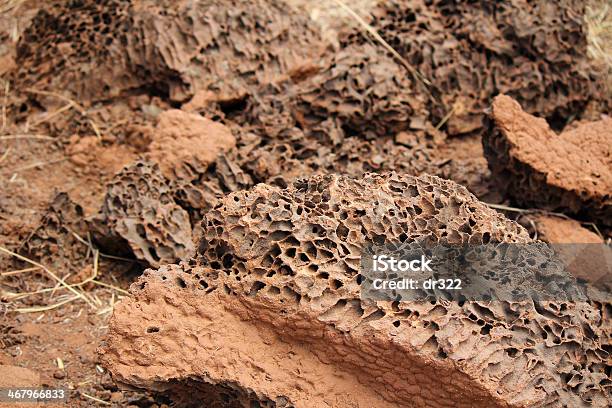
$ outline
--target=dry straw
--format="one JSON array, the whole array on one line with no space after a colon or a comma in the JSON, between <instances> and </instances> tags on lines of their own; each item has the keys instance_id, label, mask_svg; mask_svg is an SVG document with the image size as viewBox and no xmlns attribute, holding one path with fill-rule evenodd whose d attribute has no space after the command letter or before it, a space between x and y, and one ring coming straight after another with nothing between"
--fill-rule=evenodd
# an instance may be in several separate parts
<instances>
[{"instance_id":1,"label":"dry straw","mask_svg":"<svg viewBox=\"0 0 612 408\"><path fill-rule=\"evenodd\" d=\"M612 96L612 3L608 0L591 0L586 7L584 19L586 25L588 44L588 52L596 66L600 67L606 72L608 89L609 95Z\"/></svg>"}]
</instances>

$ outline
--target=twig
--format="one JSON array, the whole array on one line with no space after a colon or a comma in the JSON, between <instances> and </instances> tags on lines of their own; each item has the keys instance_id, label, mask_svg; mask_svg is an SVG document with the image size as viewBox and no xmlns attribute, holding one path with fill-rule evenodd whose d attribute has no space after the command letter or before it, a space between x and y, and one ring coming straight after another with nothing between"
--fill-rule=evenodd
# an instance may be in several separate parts
<instances>
[{"instance_id":1,"label":"twig","mask_svg":"<svg viewBox=\"0 0 612 408\"><path fill-rule=\"evenodd\" d=\"M65 300L52 305L32 307L30 308L18 308L14 310L20 313L32 313L46 311L54 309L71 302L79 298L79 296L75 296L73 297Z\"/></svg>"},{"instance_id":2,"label":"twig","mask_svg":"<svg viewBox=\"0 0 612 408\"><path fill-rule=\"evenodd\" d=\"M95 133L97 137L99 142L101 143L102 139L102 137L98 127L95 122L91 119L89 119L89 122Z\"/></svg>"},{"instance_id":3,"label":"twig","mask_svg":"<svg viewBox=\"0 0 612 408\"><path fill-rule=\"evenodd\" d=\"M488 206L492 208L501 210L514 212L523 213L533 212L535 210L519 209L521 208L512 207L498 204L484 203Z\"/></svg>"},{"instance_id":4,"label":"twig","mask_svg":"<svg viewBox=\"0 0 612 408\"><path fill-rule=\"evenodd\" d=\"M95 309L95 305L81 293L66 283L63 279L59 278L56 274L46 267L38 262L34 261L0 246L0 251L26 262L39 267L49 274L53 279L57 281L63 286L70 291L83 300Z\"/></svg>"},{"instance_id":5,"label":"twig","mask_svg":"<svg viewBox=\"0 0 612 408\"><path fill-rule=\"evenodd\" d=\"M39 267L30 267L32 268L28 268L17 270L5 272L0 273L0 276L10 276L32 271L42 269Z\"/></svg>"},{"instance_id":6,"label":"twig","mask_svg":"<svg viewBox=\"0 0 612 408\"><path fill-rule=\"evenodd\" d=\"M454 104L453 106L449 112L444 116L438 124L438 125L435 126L435 130L440 130L443 125L451 118L454 113L456 109L456 107Z\"/></svg>"},{"instance_id":7,"label":"twig","mask_svg":"<svg viewBox=\"0 0 612 408\"><path fill-rule=\"evenodd\" d=\"M129 295L129 292L122 289L116 286L99 281L95 279L96 275L92 274L93 275L80 282L74 284L68 285L74 288L83 286L88 283L90 283L112 289L122 294ZM36 291L15 293L13 292L4 292L4 296L9 296L18 300L30 296L51 292L55 292L58 288L62 289L57 286L44 288ZM70 274L63 278L65 281Z\"/></svg>"},{"instance_id":8,"label":"twig","mask_svg":"<svg viewBox=\"0 0 612 408\"><path fill-rule=\"evenodd\" d=\"M53 141L57 139L47 135L33 134L16 134L14 135L6 135L0 136L0 140L4 140L25 139L45 140L49 140Z\"/></svg>"},{"instance_id":9,"label":"twig","mask_svg":"<svg viewBox=\"0 0 612 408\"><path fill-rule=\"evenodd\" d=\"M88 247L90 251L97 251L100 257L109 259L118 260L129 262L143 262L136 259L132 259L116 256L106 254L102 252L92 244L91 239L88 235L88 241L87 241L73 231L69 229L73 236L80 242Z\"/></svg>"},{"instance_id":10,"label":"twig","mask_svg":"<svg viewBox=\"0 0 612 408\"><path fill-rule=\"evenodd\" d=\"M47 121L60 114L70 109L74 106L72 102L69 102L68 104L59 109L52 113L50 113L46 115L42 118L30 125L32 126L36 126Z\"/></svg>"},{"instance_id":11,"label":"twig","mask_svg":"<svg viewBox=\"0 0 612 408\"><path fill-rule=\"evenodd\" d=\"M386 49L411 73L415 80L419 80L428 86L432 85L430 81L407 61L392 47L387 43L377 31L360 16L342 1L340 0L332 0L338 5L351 15L352 17Z\"/></svg>"},{"instance_id":12,"label":"twig","mask_svg":"<svg viewBox=\"0 0 612 408\"><path fill-rule=\"evenodd\" d=\"M42 91L30 88L31 89L26 89L26 92L48 96L56 97L67 102L71 105L70 107L74 108L82 115L88 117L91 126L100 141L101 139L101 134L97 125L89 115L85 109L75 101L61 94L53 92L47 91Z\"/></svg>"},{"instance_id":13,"label":"twig","mask_svg":"<svg viewBox=\"0 0 612 408\"><path fill-rule=\"evenodd\" d=\"M75 101L61 94L54 92L37 90L32 88L27 88L29 89L24 90L29 93L37 94L41 95L50 96L63 100L66 102L73 104L73 105L81 114L85 114L86 113L84 108Z\"/></svg>"},{"instance_id":14,"label":"twig","mask_svg":"<svg viewBox=\"0 0 612 408\"><path fill-rule=\"evenodd\" d=\"M80 391L80 394L85 397L92 400L102 404L105 405L111 405L111 403L100 399L92 396Z\"/></svg>"},{"instance_id":15,"label":"twig","mask_svg":"<svg viewBox=\"0 0 612 408\"><path fill-rule=\"evenodd\" d=\"M5 160L8 156L10 151L11 151L11 147L8 147L4 154L0 158L0 163Z\"/></svg>"},{"instance_id":16,"label":"twig","mask_svg":"<svg viewBox=\"0 0 612 408\"><path fill-rule=\"evenodd\" d=\"M589 222L584 222L580 224L591 226L595 231L595 233L603 240L601 241L605 241L605 240L604 236L595 223Z\"/></svg>"},{"instance_id":17,"label":"twig","mask_svg":"<svg viewBox=\"0 0 612 408\"><path fill-rule=\"evenodd\" d=\"M52 288L51 292L50 299L54 299L53 298L55 294L55 293L59 287L60 286L59 282ZM64 280L67 280L71 275L70 273L61 278Z\"/></svg>"},{"instance_id":18,"label":"twig","mask_svg":"<svg viewBox=\"0 0 612 408\"><path fill-rule=\"evenodd\" d=\"M7 114L8 96L10 88L10 82L6 81L4 93L4 101L2 109L2 126L0 131L4 132L7 122Z\"/></svg>"},{"instance_id":19,"label":"twig","mask_svg":"<svg viewBox=\"0 0 612 408\"><path fill-rule=\"evenodd\" d=\"M92 280L91 282L97 285L109 288L114 290L125 295L129 295L131 294L127 291L118 287L96 280Z\"/></svg>"},{"instance_id":20,"label":"twig","mask_svg":"<svg viewBox=\"0 0 612 408\"><path fill-rule=\"evenodd\" d=\"M64 158L54 160L45 162L38 162L15 169L10 172L15 173L22 171L27 170L38 167L59 163L68 160L68 159L64 157Z\"/></svg>"}]
</instances>

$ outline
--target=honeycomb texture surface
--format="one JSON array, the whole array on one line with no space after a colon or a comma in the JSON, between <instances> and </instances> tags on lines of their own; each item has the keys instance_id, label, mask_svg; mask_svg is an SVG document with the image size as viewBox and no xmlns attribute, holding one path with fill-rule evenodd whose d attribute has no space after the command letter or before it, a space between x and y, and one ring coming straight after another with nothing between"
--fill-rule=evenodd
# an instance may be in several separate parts
<instances>
[{"instance_id":1,"label":"honeycomb texture surface","mask_svg":"<svg viewBox=\"0 0 612 408\"><path fill-rule=\"evenodd\" d=\"M373 17L370 23L399 54L433 83L430 108L436 123L452 111L445 128L450 135L486 130L485 113L493 96L499 93L506 93L517 99L529 113L536 114L562 126L566 118L581 114L588 104L593 101L609 108L604 82L590 63L587 53L586 29L583 20L585 2L578 0L565 0L556 2L519 0L510 2L451 2L439 0L393 0L382 2L372 13ZM349 33L343 43L364 42L362 33Z\"/></svg>"},{"instance_id":2,"label":"honeycomb texture surface","mask_svg":"<svg viewBox=\"0 0 612 408\"><path fill-rule=\"evenodd\" d=\"M172 392L174 380L237 385L243 395L253 395L262 401L279 401L298 407L331 405L335 407L376 406L588 406L604 406L609 399L609 356L605 348L610 336L609 306L583 303L529 302L377 302L360 299L359 251L368 242L386 240L407 241L423 238L436 242L461 243L505 242L526 243L531 241L525 229L482 204L462 186L432 176L370 175L357 179L334 175L298 180L285 189L259 183L253 189L230 194L205 215L196 258L188 262L148 271L131 289L133 296L119 305L110 323L110 332L101 351L102 361L118 380L139 387Z\"/></svg>"},{"instance_id":3,"label":"honeycomb texture surface","mask_svg":"<svg viewBox=\"0 0 612 408\"><path fill-rule=\"evenodd\" d=\"M24 245L24 250L31 256L54 271L63 271L67 270L73 272L78 271L89 262L87 258L88 250L87 246L79 242L79 238L86 237L88 228L82 207L71 200L67 193L57 193L52 199L46 211L43 215L37 227L26 239Z\"/></svg>"},{"instance_id":4,"label":"honeycomb texture surface","mask_svg":"<svg viewBox=\"0 0 612 408\"><path fill-rule=\"evenodd\" d=\"M410 128L411 123L419 129L427 119L426 104L426 96L403 67L373 44L353 44L341 49L333 55L328 67L301 84L297 92L296 111L303 128L311 127L330 117L337 118L344 128L369 139L382 135L393 135Z\"/></svg>"},{"instance_id":5,"label":"honeycomb texture surface","mask_svg":"<svg viewBox=\"0 0 612 408\"><path fill-rule=\"evenodd\" d=\"M115 241L113 245L118 246L116 241L127 242L135 256L153 266L158 266L165 263L173 263L193 256L194 247L191 224L188 213L174 201L169 181L163 176L157 164L141 160L126 167L116 175L108 186L101 211L102 223L105 228L102 239L106 241Z\"/></svg>"},{"instance_id":6,"label":"honeycomb texture surface","mask_svg":"<svg viewBox=\"0 0 612 408\"><path fill-rule=\"evenodd\" d=\"M308 28L308 18L293 11L280 1L244 0L232 2L232 6L210 0L191 1L113 0L70 0L56 1L39 12L26 30L18 45L14 80L23 87L34 86L43 89L69 91L81 101L103 100L143 88L154 89L174 101L185 101L199 91L214 93L219 101L230 102L246 94L251 86L267 82L298 69L303 62L318 55L322 50L319 33Z\"/></svg>"}]
</instances>

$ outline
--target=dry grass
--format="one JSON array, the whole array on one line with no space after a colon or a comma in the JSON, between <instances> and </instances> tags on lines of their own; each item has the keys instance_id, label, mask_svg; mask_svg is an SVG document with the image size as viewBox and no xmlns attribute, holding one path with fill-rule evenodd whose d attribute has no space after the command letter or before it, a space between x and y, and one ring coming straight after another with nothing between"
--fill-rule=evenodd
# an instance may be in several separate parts
<instances>
[{"instance_id":1,"label":"dry grass","mask_svg":"<svg viewBox=\"0 0 612 408\"><path fill-rule=\"evenodd\" d=\"M584 18L586 23L589 55L597 66L604 70L607 76L608 91L612 97L612 3L608 0L591 0L587 6Z\"/></svg>"},{"instance_id":2,"label":"dry grass","mask_svg":"<svg viewBox=\"0 0 612 408\"><path fill-rule=\"evenodd\" d=\"M346 11L351 18L352 18L368 33L380 44L398 60L410 73L415 81L420 81L426 85L426 86L431 85L430 81L425 78L420 72L407 61L393 48L387 43L377 31L376 29L369 24L356 12L341 0L333 0L339 7Z\"/></svg>"},{"instance_id":3,"label":"dry grass","mask_svg":"<svg viewBox=\"0 0 612 408\"><path fill-rule=\"evenodd\" d=\"M16 10L26 1L24 0L0 0L0 14L2 14L15 11Z\"/></svg>"},{"instance_id":4,"label":"dry grass","mask_svg":"<svg viewBox=\"0 0 612 408\"><path fill-rule=\"evenodd\" d=\"M91 308L101 314L106 314L112 311L117 299L114 292L119 293L119 297L130 294L123 289L110 284L105 283L98 280L100 251L88 242L81 238L83 244L89 247L93 259L92 272L91 276L75 284L67 284L67 279L70 274L61 278L47 267L31 259L0 246L0 253L13 257L30 264L32 267L18 270L0 273L0 277L16 275L41 270L47 273L56 283L54 286L47 287L31 292L22 292L14 293L1 290L0 294L6 297L12 302L34 295L50 294L46 304L25 308L13 308L17 313L34 313L43 312L55 309L70 303L78 299L85 301ZM85 288L87 284L90 284L103 287L111 290L111 297L107 307L103 307L104 303L99 299L95 293L86 291ZM64 293L55 299L55 292L65 290L72 292L72 295ZM50 300L55 300L54 304Z\"/></svg>"},{"instance_id":5,"label":"dry grass","mask_svg":"<svg viewBox=\"0 0 612 408\"><path fill-rule=\"evenodd\" d=\"M320 29L323 39L335 47L339 47L338 37L338 33L348 28L353 28L358 26L357 22L347 11L332 0L321 1L305 0L284 0L288 5L297 10L306 13L315 23ZM355 12L362 18L367 20L371 9L375 7L379 2L379 0L351 0L349 3L351 9Z\"/></svg>"}]
</instances>

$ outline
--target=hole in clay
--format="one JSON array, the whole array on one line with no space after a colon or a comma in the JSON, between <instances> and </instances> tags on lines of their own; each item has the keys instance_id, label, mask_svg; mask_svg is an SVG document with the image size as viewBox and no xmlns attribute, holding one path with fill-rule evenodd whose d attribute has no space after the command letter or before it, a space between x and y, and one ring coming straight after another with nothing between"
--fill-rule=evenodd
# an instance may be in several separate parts
<instances>
[{"instance_id":1,"label":"hole in clay","mask_svg":"<svg viewBox=\"0 0 612 408\"><path fill-rule=\"evenodd\" d=\"M155 250L155 249L150 247L148 250L153 259L157 262L161 261L160 260L160 259Z\"/></svg>"},{"instance_id":2,"label":"hole in clay","mask_svg":"<svg viewBox=\"0 0 612 408\"><path fill-rule=\"evenodd\" d=\"M365 324L366 323L375 321L385 317L386 314L383 310L379 309L364 318L362 322Z\"/></svg>"},{"instance_id":3,"label":"hole in clay","mask_svg":"<svg viewBox=\"0 0 612 408\"><path fill-rule=\"evenodd\" d=\"M393 322L393 326L397 328L398 327L400 326L401 322L398 320L397 320Z\"/></svg>"},{"instance_id":4,"label":"hole in clay","mask_svg":"<svg viewBox=\"0 0 612 408\"><path fill-rule=\"evenodd\" d=\"M177 277L176 280L177 285L182 288L186 288L187 286L186 282L181 278L179 277Z\"/></svg>"},{"instance_id":5,"label":"hole in clay","mask_svg":"<svg viewBox=\"0 0 612 408\"><path fill-rule=\"evenodd\" d=\"M301 295L289 287L288 286L284 286L282 290L285 296L293 298L296 303L299 303L301 299Z\"/></svg>"},{"instance_id":6,"label":"hole in clay","mask_svg":"<svg viewBox=\"0 0 612 408\"><path fill-rule=\"evenodd\" d=\"M250 290L249 294L250 296L254 296L262 289L266 286L266 284L260 281L255 281L257 282L254 282Z\"/></svg>"},{"instance_id":7,"label":"hole in clay","mask_svg":"<svg viewBox=\"0 0 612 408\"><path fill-rule=\"evenodd\" d=\"M336 279L334 279L331 281L331 285L332 289L336 290L342 287L343 285L343 284L340 280Z\"/></svg>"},{"instance_id":8,"label":"hole in clay","mask_svg":"<svg viewBox=\"0 0 612 408\"><path fill-rule=\"evenodd\" d=\"M506 348L506 353L507 353L509 357L514 358L518 353L518 349L514 348L508 348L507 350Z\"/></svg>"},{"instance_id":9,"label":"hole in clay","mask_svg":"<svg viewBox=\"0 0 612 408\"><path fill-rule=\"evenodd\" d=\"M336 234L339 238L344 239L346 239L348 235L349 231L349 229L343 225L339 225L336 229Z\"/></svg>"},{"instance_id":10,"label":"hole in clay","mask_svg":"<svg viewBox=\"0 0 612 408\"><path fill-rule=\"evenodd\" d=\"M248 102L246 95L245 97L241 97L232 99L225 101L220 102L219 105L220 108L225 115L230 115L233 113L237 113L242 111L246 109Z\"/></svg>"},{"instance_id":11,"label":"hole in clay","mask_svg":"<svg viewBox=\"0 0 612 408\"><path fill-rule=\"evenodd\" d=\"M147 333L149 334L156 333L157 333L161 330L157 327L148 327L146 330Z\"/></svg>"},{"instance_id":12,"label":"hole in clay","mask_svg":"<svg viewBox=\"0 0 612 408\"><path fill-rule=\"evenodd\" d=\"M281 275L288 276L293 276L296 274L293 270L292 268L287 265L283 265L279 268L279 272Z\"/></svg>"},{"instance_id":13,"label":"hole in clay","mask_svg":"<svg viewBox=\"0 0 612 408\"><path fill-rule=\"evenodd\" d=\"M222 259L223 267L227 269L227 268L231 268L233 265L233 258L231 254L226 254Z\"/></svg>"},{"instance_id":14,"label":"hole in clay","mask_svg":"<svg viewBox=\"0 0 612 408\"><path fill-rule=\"evenodd\" d=\"M483 240L483 244L487 244L489 243L491 238L491 234L489 232L485 232L483 235L482 240Z\"/></svg>"}]
</instances>

